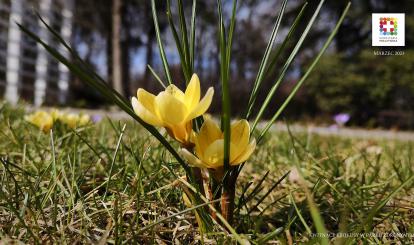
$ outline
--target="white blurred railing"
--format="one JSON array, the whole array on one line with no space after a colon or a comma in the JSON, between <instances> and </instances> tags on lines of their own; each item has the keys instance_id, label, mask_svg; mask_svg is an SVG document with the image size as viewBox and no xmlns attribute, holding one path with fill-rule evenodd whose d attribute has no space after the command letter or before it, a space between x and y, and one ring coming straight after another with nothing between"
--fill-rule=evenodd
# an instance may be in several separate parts
<instances>
[{"instance_id":1,"label":"white blurred railing","mask_svg":"<svg viewBox=\"0 0 414 245\"><path fill-rule=\"evenodd\" d=\"M62 104L66 102L68 94L69 82L69 73L66 67L55 61L43 48L21 32L15 22L21 23L26 27L38 34L41 38L45 40L63 53L65 53L64 49L49 33L44 27L36 15L36 11L43 17L46 22L59 32L62 37L66 40L70 40L72 33L73 11L74 0L0 0L0 98L4 93L4 98L11 103L15 104L21 99L33 104L38 107L46 102L53 104L59 103Z\"/></svg>"}]
</instances>

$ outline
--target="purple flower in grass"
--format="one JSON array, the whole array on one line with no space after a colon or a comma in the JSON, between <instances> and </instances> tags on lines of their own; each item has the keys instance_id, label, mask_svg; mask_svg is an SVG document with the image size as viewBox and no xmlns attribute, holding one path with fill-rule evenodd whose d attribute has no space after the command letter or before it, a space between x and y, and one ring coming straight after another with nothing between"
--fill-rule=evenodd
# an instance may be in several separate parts
<instances>
[{"instance_id":1,"label":"purple flower in grass","mask_svg":"<svg viewBox=\"0 0 414 245\"><path fill-rule=\"evenodd\" d=\"M336 124L340 126L344 126L349 120L350 119L350 115L347 113L338 113L340 114L336 114L333 118Z\"/></svg>"},{"instance_id":2,"label":"purple flower in grass","mask_svg":"<svg viewBox=\"0 0 414 245\"><path fill-rule=\"evenodd\" d=\"M98 114L96 114L92 116L92 121L93 123L97 123L101 121L102 120L102 116Z\"/></svg>"}]
</instances>

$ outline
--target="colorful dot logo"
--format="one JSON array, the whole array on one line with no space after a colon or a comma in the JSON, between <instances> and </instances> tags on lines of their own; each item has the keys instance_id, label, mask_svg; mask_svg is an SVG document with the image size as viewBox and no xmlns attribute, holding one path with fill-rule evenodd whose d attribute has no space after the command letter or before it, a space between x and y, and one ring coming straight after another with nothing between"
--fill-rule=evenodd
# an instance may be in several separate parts
<instances>
[{"instance_id":1,"label":"colorful dot logo","mask_svg":"<svg viewBox=\"0 0 414 245\"><path fill-rule=\"evenodd\" d=\"M394 17L381 17L380 19L380 23L379 27L380 35L385 36L392 36L397 35L398 27L398 19Z\"/></svg>"},{"instance_id":2,"label":"colorful dot logo","mask_svg":"<svg viewBox=\"0 0 414 245\"><path fill-rule=\"evenodd\" d=\"M372 46L401 46L401 47L405 46L405 13L372 13L371 25L371 29L372 33L371 34Z\"/></svg>"}]
</instances>

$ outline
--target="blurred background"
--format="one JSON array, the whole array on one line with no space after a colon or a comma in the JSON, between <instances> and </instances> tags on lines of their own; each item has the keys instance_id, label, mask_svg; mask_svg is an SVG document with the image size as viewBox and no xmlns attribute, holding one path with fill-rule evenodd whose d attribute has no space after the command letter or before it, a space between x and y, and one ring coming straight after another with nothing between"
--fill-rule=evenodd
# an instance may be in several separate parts
<instances>
[{"instance_id":1,"label":"blurred background","mask_svg":"<svg viewBox=\"0 0 414 245\"><path fill-rule=\"evenodd\" d=\"M63 106L87 108L105 108L109 106L99 94L81 82L19 30L15 22L19 22L37 33L44 39L64 53L64 48L59 45L42 26L36 15L36 10L66 40L76 49L80 56L114 87L127 97L135 95L136 89L142 87L155 93L162 89L148 69L147 63L163 78L162 66L156 40L149 0L0 0L0 98L15 104L20 101L37 106ZM313 73L282 115L289 120L317 123L321 124L334 122L351 126L376 127L402 129L414 129L414 52L412 48L414 36L414 1L364 0L352 2L351 9L333 42ZM252 85L281 4L281 0L239 0L231 68L232 113L236 117L244 112ZM216 0L197 0L196 57L195 70L200 77L203 90L213 85L217 93L210 112L219 112L221 107L219 96L220 92ZM317 20L272 102L272 109L268 110L267 117L273 114L305 71L333 28L347 2L342 0L327 0ZM406 47L371 47L371 13L405 13ZM178 55L166 16L166 0L156 0L160 27L174 81L183 88L185 83L180 67ZM258 105L277 78L285 60L290 53L306 25L301 24L277 61L276 68L268 73L258 98ZM275 49L284 40L289 28L305 1L289 0ZM302 24L310 19L319 1L310 0ZM385 56L375 55L373 51L404 51L403 55ZM191 16L191 1L184 0L188 20ZM225 0L224 8L227 17L231 11L231 1ZM177 10L173 4L173 17L177 20Z\"/></svg>"}]
</instances>

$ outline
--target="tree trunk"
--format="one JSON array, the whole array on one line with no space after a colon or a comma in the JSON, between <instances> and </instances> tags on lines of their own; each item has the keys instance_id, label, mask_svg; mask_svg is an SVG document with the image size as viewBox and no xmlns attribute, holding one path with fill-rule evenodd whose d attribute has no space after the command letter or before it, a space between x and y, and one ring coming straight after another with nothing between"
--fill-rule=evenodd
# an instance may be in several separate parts
<instances>
[{"instance_id":1,"label":"tree trunk","mask_svg":"<svg viewBox=\"0 0 414 245\"><path fill-rule=\"evenodd\" d=\"M112 82L113 88L121 94L123 94L122 81L122 68L121 45L121 12L122 0L113 0L112 13Z\"/></svg>"},{"instance_id":2,"label":"tree trunk","mask_svg":"<svg viewBox=\"0 0 414 245\"><path fill-rule=\"evenodd\" d=\"M128 7L126 3L122 6L122 25L124 28L125 32L125 36L124 40L121 41L122 57L122 63L121 61L122 67L122 73L121 71L122 77L122 83L124 94L125 96L129 96L131 93L131 85L130 68L131 68L129 52L130 52L130 47L132 42L131 39L132 39L130 29L130 23L128 20L128 15L127 11Z\"/></svg>"},{"instance_id":3,"label":"tree trunk","mask_svg":"<svg viewBox=\"0 0 414 245\"><path fill-rule=\"evenodd\" d=\"M155 34L150 29L147 34L148 37L146 45L146 56L145 61L146 59L146 64L152 66L153 64L153 45ZM149 86L149 81L151 77L151 73L149 69L147 68L145 69L144 78L144 82L143 86L146 88L150 87Z\"/></svg>"},{"instance_id":4,"label":"tree trunk","mask_svg":"<svg viewBox=\"0 0 414 245\"><path fill-rule=\"evenodd\" d=\"M106 53L107 59L106 64L107 80L108 84L112 85L113 84L112 81L112 59L113 54L112 51L112 26L108 31L106 38ZM112 25L112 23L111 22L111 27Z\"/></svg>"}]
</instances>

